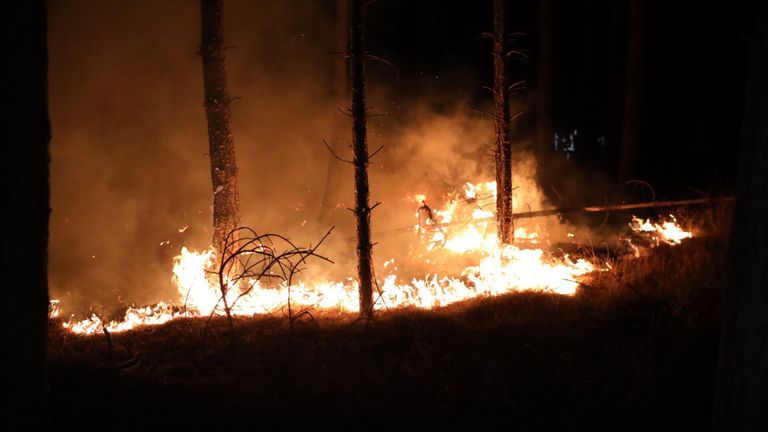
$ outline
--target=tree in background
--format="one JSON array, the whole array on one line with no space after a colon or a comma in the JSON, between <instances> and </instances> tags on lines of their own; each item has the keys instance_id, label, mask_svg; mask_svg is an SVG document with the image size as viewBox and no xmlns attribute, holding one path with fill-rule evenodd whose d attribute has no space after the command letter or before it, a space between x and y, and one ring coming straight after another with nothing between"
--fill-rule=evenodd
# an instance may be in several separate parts
<instances>
[{"instance_id":1,"label":"tree in background","mask_svg":"<svg viewBox=\"0 0 768 432\"><path fill-rule=\"evenodd\" d=\"M349 17L348 26L349 38L348 55L350 63L349 74L349 81L351 85L352 101L351 111L352 119L353 145L355 176L355 205L354 212L356 220L357 256L357 268L359 288L360 316L369 320L372 316L373 306L372 245L371 240L370 215L373 208L369 205L369 186L367 168L370 162L367 143L366 122L367 112L365 104L364 80L365 66L365 54L363 28L363 0L349 0Z\"/></svg>"},{"instance_id":2,"label":"tree in background","mask_svg":"<svg viewBox=\"0 0 768 432\"><path fill-rule=\"evenodd\" d=\"M757 31L753 41L752 56L747 75L746 107L744 113L739 183L734 213L730 253L729 286L725 297L725 312L721 337L719 373L715 407L714 429L720 431L768 431L768 266L768 136L768 1L763 1Z\"/></svg>"},{"instance_id":3,"label":"tree in background","mask_svg":"<svg viewBox=\"0 0 768 432\"><path fill-rule=\"evenodd\" d=\"M493 56L494 60L494 93L496 128L496 137L495 156L497 191L497 230L500 243L505 245L513 242L514 238L512 190L511 143L509 92L507 36L505 28L505 0L494 0Z\"/></svg>"},{"instance_id":4,"label":"tree in background","mask_svg":"<svg viewBox=\"0 0 768 432\"><path fill-rule=\"evenodd\" d=\"M348 44L348 0L336 0L336 27L335 42L336 58L334 62L334 77L333 88L335 103L339 106L349 106L349 58L347 54ZM329 154L324 191L321 204L320 217L320 222L328 220L336 204L338 193L339 170L341 162L333 154L340 153L341 145L347 136L344 131L348 130L343 116L335 115L332 125L330 146L334 152Z\"/></svg>"},{"instance_id":5,"label":"tree in background","mask_svg":"<svg viewBox=\"0 0 768 432\"><path fill-rule=\"evenodd\" d=\"M46 333L48 308L47 253L49 212L49 152L50 130L47 101L47 35L46 2L41 0L0 3L0 42L4 75L1 98L3 106L1 133L3 137L2 180L3 211L7 229L3 232L0 280L3 304L2 317L4 394L0 424L1 430L45 430L49 428L46 405L47 394Z\"/></svg>"},{"instance_id":6,"label":"tree in background","mask_svg":"<svg viewBox=\"0 0 768 432\"><path fill-rule=\"evenodd\" d=\"M552 0L539 0L538 14L539 18L539 33L537 64L536 131L536 141L537 153L541 162L545 164L552 150L554 135L552 123L552 85L553 63L553 28L554 24Z\"/></svg>"},{"instance_id":7,"label":"tree in background","mask_svg":"<svg viewBox=\"0 0 768 432\"><path fill-rule=\"evenodd\" d=\"M627 44L626 55L626 71L624 87L623 119L621 129L621 147L618 172L618 181L623 182L634 179L636 175L636 167L638 152L638 142L640 133L642 118L643 66L645 39L645 0L629 0Z\"/></svg>"},{"instance_id":8,"label":"tree in background","mask_svg":"<svg viewBox=\"0 0 768 432\"><path fill-rule=\"evenodd\" d=\"M201 21L202 25L200 53L202 58L206 118L208 127L209 149L213 195L213 244L216 249L220 249L227 234L239 226L240 222L238 184L237 186L237 169L233 136L230 125L230 100L227 87L225 61L223 42L223 0L201 0Z\"/></svg>"}]
</instances>

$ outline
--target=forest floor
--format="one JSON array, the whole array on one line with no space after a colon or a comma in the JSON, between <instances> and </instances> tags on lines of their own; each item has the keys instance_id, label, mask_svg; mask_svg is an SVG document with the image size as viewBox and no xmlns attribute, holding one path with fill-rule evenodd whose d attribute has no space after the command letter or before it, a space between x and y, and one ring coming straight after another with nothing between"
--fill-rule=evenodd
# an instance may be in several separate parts
<instances>
[{"instance_id":1,"label":"forest floor","mask_svg":"<svg viewBox=\"0 0 768 432\"><path fill-rule=\"evenodd\" d=\"M208 336L202 337L205 319L180 319L164 325L111 335L79 336L65 332L55 321L49 328L49 350L52 427L68 429L193 429L300 430L309 427L328 427L338 430L405 429L570 430L708 430L716 377L721 301L725 284L727 225L718 221L720 231L686 241L678 247L660 246L641 258L615 261L613 271L598 274L573 297L530 293L476 299L430 311L405 309L380 313L374 321L365 324L348 315L325 313L291 327L281 318L237 319L235 332L230 332L225 319L213 319Z\"/></svg>"}]
</instances>

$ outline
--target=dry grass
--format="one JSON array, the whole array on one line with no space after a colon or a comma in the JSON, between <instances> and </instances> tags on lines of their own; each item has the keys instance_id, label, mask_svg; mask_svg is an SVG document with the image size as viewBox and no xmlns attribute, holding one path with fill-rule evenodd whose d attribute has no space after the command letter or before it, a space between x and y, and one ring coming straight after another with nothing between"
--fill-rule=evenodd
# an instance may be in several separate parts
<instances>
[{"instance_id":1,"label":"dry grass","mask_svg":"<svg viewBox=\"0 0 768 432\"><path fill-rule=\"evenodd\" d=\"M96 424L108 429L136 429L146 425L207 427L246 426L250 429L290 430L327 425L341 430L409 428L560 430L564 429L701 430L708 427L717 351L720 299L722 291L728 226L728 209L712 209L680 220L698 221L699 237L678 247L659 247L640 259L613 261L614 272L599 274L573 298L530 293L476 299L429 312L405 309L383 313L372 323L356 322L352 316L327 311L315 316L319 325L309 322L289 328L284 318L237 319L234 332L230 332L224 319L214 319L209 337L202 339L203 320L178 320L165 325L112 336L114 345L111 361L104 335L81 338L50 327L52 402L57 426L71 427Z\"/></svg>"}]
</instances>

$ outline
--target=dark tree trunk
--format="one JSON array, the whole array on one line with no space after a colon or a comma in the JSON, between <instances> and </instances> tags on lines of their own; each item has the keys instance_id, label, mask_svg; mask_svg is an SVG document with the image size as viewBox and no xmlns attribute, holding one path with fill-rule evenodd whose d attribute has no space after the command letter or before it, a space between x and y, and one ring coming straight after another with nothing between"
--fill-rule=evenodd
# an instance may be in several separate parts
<instances>
[{"instance_id":1,"label":"dark tree trunk","mask_svg":"<svg viewBox=\"0 0 768 432\"><path fill-rule=\"evenodd\" d=\"M2 181L3 213L7 222L2 237L2 266L1 279L3 308L2 312L4 395L0 417L0 430L47 430L47 409L46 334L48 306L47 271L47 253L49 209L49 154L50 128L47 106L47 78L46 13L45 0L0 2L0 41L3 69L2 96L3 111L0 132L3 138Z\"/></svg>"},{"instance_id":2,"label":"dark tree trunk","mask_svg":"<svg viewBox=\"0 0 768 432\"><path fill-rule=\"evenodd\" d=\"M363 28L363 0L349 0L349 41L348 54L350 61L350 80L352 92L352 108L353 144L355 175L355 206L357 249L357 266L360 302L360 315L369 319L372 315L373 300L372 253L370 218L371 208L369 204L369 186L367 168L369 161L369 157L367 145L366 122L367 111L365 106L364 87L364 70L365 54Z\"/></svg>"},{"instance_id":3,"label":"dark tree trunk","mask_svg":"<svg viewBox=\"0 0 768 432\"><path fill-rule=\"evenodd\" d=\"M608 46L608 107L606 117L606 141L608 166L612 168L614 180L619 180L619 163L621 152L622 113L623 109L624 88L623 86L626 68L622 58L626 46L625 17L625 2L617 1L612 1L610 5L610 14Z\"/></svg>"},{"instance_id":4,"label":"dark tree trunk","mask_svg":"<svg viewBox=\"0 0 768 432\"><path fill-rule=\"evenodd\" d=\"M763 1L759 25L754 39L751 62L748 70L745 114L743 126L739 184L734 214L730 254L729 285L725 301L725 310L720 350L719 376L715 408L715 431L768 431L768 265L768 155L768 2Z\"/></svg>"},{"instance_id":5,"label":"dark tree trunk","mask_svg":"<svg viewBox=\"0 0 768 432\"><path fill-rule=\"evenodd\" d=\"M349 71L348 58L346 54L348 47L348 0L336 0L336 6L337 10L335 43L336 57L334 64L334 82L333 87L336 106L349 106ZM320 218L321 222L328 220L336 205L338 194L339 175L341 163L330 151L326 173L326 180L321 205ZM341 154L346 136L347 126L342 115L338 114L334 117L331 134L331 140L329 144L336 154Z\"/></svg>"},{"instance_id":6,"label":"dark tree trunk","mask_svg":"<svg viewBox=\"0 0 768 432\"><path fill-rule=\"evenodd\" d=\"M207 119L213 195L213 244L217 251L221 249L224 239L229 232L239 226L240 221L238 188L237 183L237 169L233 136L230 125L230 100L227 87L223 41L223 0L201 0L201 18L202 26L200 51L202 58L206 117Z\"/></svg>"},{"instance_id":7,"label":"dark tree trunk","mask_svg":"<svg viewBox=\"0 0 768 432\"><path fill-rule=\"evenodd\" d=\"M546 164L551 154L553 146L552 106L553 38L553 7L552 0L539 0L539 35L537 65L536 132L536 145L540 163Z\"/></svg>"},{"instance_id":8,"label":"dark tree trunk","mask_svg":"<svg viewBox=\"0 0 768 432\"><path fill-rule=\"evenodd\" d=\"M496 126L496 144L495 153L497 192L497 230L500 243L504 245L513 243L514 233L512 213L512 179L511 156L511 142L508 67L505 21L505 0L494 0L494 19L493 42L494 72L494 91Z\"/></svg>"},{"instance_id":9,"label":"dark tree trunk","mask_svg":"<svg viewBox=\"0 0 768 432\"><path fill-rule=\"evenodd\" d=\"M619 164L619 172L618 177L621 182L636 178L639 134L641 129L642 115L642 103L643 73L645 18L644 4L646 0L629 0L627 44L623 118L621 136L622 140Z\"/></svg>"}]
</instances>

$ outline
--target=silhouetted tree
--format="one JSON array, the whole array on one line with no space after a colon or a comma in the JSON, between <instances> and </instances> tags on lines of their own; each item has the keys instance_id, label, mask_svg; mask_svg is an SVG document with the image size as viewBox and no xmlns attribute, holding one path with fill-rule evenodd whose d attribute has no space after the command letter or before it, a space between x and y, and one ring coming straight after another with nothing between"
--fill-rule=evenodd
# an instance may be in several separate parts
<instances>
[{"instance_id":1,"label":"silhouetted tree","mask_svg":"<svg viewBox=\"0 0 768 432\"><path fill-rule=\"evenodd\" d=\"M334 64L334 81L333 85L334 97L337 106L349 106L349 71L347 51L348 47L348 0L336 0L336 31L335 40L336 56ZM341 163L333 153L329 153L325 185L321 204L320 221L326 220L335 207L338 194L339 171ZM347 136L348 127L342 115L336 115L332 123L331 140L329 145L336 153L340 153L342 144Z\"/></svg>"},{"instance_id":2,"label":"silhouetted tree","mask_svg":"<svg viewBox=\"0 0 768 432\"><path fill-rule=\"evenodd\" d=\"M611 1L609 7L607 77L608 96L605 123L605 130L607 158L613 170L613 175L617 180L622 181L619 177L620 173L618 168L621 152L622 119L624 92L623 85L626 68L623 57L626 46L625 16L626 8L625 2L619 1Z\"/></svg>"},{"instance_id":3,"label":"silhouetted tree","mask_svg":"<svg viewBox=\"0 0 768 432\"><path fill-rule=\"evenodd\" d=\"M759 26L754 38L747 80L746 103L743 125L739 183L734 213L730 253L729 286L726 294L724 319L720 350L719 375L715 411L715 431L768 431L768 2L762 1Z\"/></svg>"},{"instance_id":4,"label":"silhouetted tree","mask_svg":"<svg viewBox=\"0 0 768 432\"><path fill-rule=\"evenodd\" d=\"M505 0L494 0L493 56L494 60L494 92L496 127L496 138L495 155L497 190L497 228L499 241L503 244L509 244L514 240L512 191L511 140L509 93L507 38L505 26Z\"/></svg>"},{"instance_id":5,"label":"silhouetted tree","mask_svg":"<svg viewBox=\"0 0 768 432\"><path fill-rule=\"evenodd\" d=\"M642 119L642 96L644 76L643 71L643 66L645 39L645 0L629 0L628 22L627 29L626 70L624 89L623 117L621 135L621 147L618 176L619 181L625 181L635 178L638 152L638 142Z\"/></svg>"},{"instance_id":6,"label":"silhouetted tree","mask_svg":"<svg viewBox=\"0 0 768 432\"><path fill-rule=\"evenodd\" d=\"M0 44L3 74L1 99L3 107L0 128L3 145L1 184L5 227L3 231L0 282L3 305L2 314L3 396L0 430L48 430L46 402L47 375L46 370L46 330L49 299L47 284L47 253L49 208L49 153L50 127L47 106L47 46L46 2L41 0L0 2Z\"/></svg>"},{"instance_id":7,"label":"silhouetted tree","mask_svg":"<svg viewBox=\"0 0 768 432\"><path fill-rule=\"evenodd\" d=\"M224 50L223 21L223 0L201 0L201 21L202 25L200 53L202 58L206 118L208 127L209 149L213 195L213 246L219 249L228 233L238 227L240 223L238 186L237 181L237 169L233 136L230 125L230 101L227 86Z\"/></svg>"},{"instance_id":8,"label":"silhouetted tree","mask_svg":"<svg viewBox=\"0 0 768 432\"><path fill-rule=\"evenodd\" d=\"M552 106L552 84L553 62L553 7L552 0L539 0L539 9L538 13L539 21L539 33L537 64L536 131L536 143L539 160L545 162L551 152L553 145Z\"/></svg>"},{"instance_id":9,"label":"silhouetted tree","mask_svg":"<svg viewBox=\"0 0 768 432\"><path fill-rule=\"evenodd\" d=\"M348 25L349 37L348 56L350 60L350 69L349 80L351 84L352 100L351 113L352 117L354 165L355 171L355 205L354 212L356 220L357 256L357 267L359 290L360 313L361 317L368 318L372 317L373 299L372 250L370 220L370 215L372 208L369 204L369 186L367 168L370 159L367 143L366 122L367 112L365 104L364 79L365 67L365 54L363 28L363 0L349 0L349 20Z\"/></svg>"}]
</instances>

